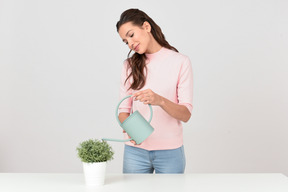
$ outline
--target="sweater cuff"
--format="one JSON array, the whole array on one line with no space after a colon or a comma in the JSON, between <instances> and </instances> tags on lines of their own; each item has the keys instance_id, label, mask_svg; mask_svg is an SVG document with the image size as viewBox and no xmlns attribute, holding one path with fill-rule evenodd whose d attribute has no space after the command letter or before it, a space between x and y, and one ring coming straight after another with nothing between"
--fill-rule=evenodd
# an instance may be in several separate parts
<instances>
[{"instance_id":1,"label":"sweater cuff","mask_svg":"<svg viewBox=\"0 0 288 192\"><path fill-rule=\"evenodd\" d=\"M127 108L119 108L118 112L121 113L130 113L131 109Z\"/></svg>"}]
</instances>

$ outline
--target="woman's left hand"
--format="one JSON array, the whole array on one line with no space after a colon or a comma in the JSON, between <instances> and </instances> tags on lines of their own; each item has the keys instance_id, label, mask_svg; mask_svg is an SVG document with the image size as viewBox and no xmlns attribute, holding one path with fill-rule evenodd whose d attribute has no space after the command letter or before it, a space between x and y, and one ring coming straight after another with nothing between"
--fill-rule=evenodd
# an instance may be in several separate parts
<instances>
[{"instance_id":1,"label":"woman's left hand","mask_svg":"<svg viewBox=\"0 0 288 192\"><path fill-rule=\"evenodd\" d=\"M162 105L164 101L163 102L163 97L155 93L150 89L145 89L147 90L140 91L133 94L134 100L136 101L138 100L144 103L145 104L157 105L161 106Z\"/></svg>"}]
</instances>

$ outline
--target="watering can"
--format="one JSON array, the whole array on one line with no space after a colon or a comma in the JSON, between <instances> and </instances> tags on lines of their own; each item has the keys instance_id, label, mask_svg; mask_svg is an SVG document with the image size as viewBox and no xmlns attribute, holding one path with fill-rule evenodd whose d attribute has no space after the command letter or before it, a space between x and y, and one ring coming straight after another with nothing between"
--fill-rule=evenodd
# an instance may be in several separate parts
<instances>
[{"instance_id":1,"label":"watering can","mask_svg":"<svg viewBox=\"0 0 288 192\"><path fill-rule=\"evenodd\" d=\"M118 139L102 138L102 140L111 141L121 142L125 142L133 140L138 144L142 143L147 137L151 135L154 130L154 129L150 124L150 123L152 119L153 113L151 105L149 103L148 105L150 109L150 113L151 113L149 121L148 121L137 111L134 112L129 116L121 123L118 117L118 109L121 103L126 99L132 96L133 95L130 95L125 97L121 100L117 106L116 111L116 118L119 124L126 132L131 138L122 140Z\"/></svg>"}]
</instances>

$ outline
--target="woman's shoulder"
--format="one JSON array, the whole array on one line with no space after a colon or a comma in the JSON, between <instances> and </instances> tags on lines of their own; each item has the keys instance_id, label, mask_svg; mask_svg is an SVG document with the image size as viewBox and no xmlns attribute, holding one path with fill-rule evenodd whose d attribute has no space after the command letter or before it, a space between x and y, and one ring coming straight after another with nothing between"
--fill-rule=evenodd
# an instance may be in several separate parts
<instances>
[{"instance_id":1,"label":"woman's shoulder","mask_svg":"<svg viewBox=\"0 0 288 192\"><path fill-rule=\"evenodd\" d=\"M169 57L169 59L177 60L182 61L184 61L188 59L189 61L189 57L186 55L179 52L177 52L173 50L166 48L165 49L165 50L167 54Z\"/></svg>"},{"instance_id":2,"label":"woman's shoulder","mask_svg":"<svg viewBox=\"0 0 288 192\"><path fill-rule=\"evenodd\" d=\"M126 58L123 62L123 67L128 68L129 68L129 60L132 58Z\"/></svg>"}]
</instances>

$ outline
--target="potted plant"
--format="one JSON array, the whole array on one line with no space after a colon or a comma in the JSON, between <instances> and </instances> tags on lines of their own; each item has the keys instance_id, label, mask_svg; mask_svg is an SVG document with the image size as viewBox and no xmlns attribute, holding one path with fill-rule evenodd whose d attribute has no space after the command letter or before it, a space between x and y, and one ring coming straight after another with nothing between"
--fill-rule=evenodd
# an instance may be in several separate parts
<instances>
[{"instance_id":1,"label":"potted plant","mask_svg":"<svg viewBox=\"0 0 288 192\"><path fill-rule=\"evenodd\" d=\"M106 168L107 161L112 160L113 158L114 153L112 150L112 148L106 141L94 139L90 139L80 143L78 147L77 146L78 155L81 160L83 164L83 168L86 184L86 185L91 186L95 186L104 185Z\"/></svg>"}]
</instances>

